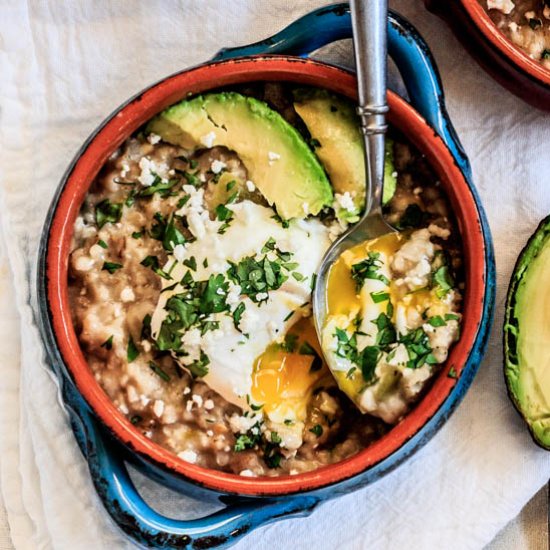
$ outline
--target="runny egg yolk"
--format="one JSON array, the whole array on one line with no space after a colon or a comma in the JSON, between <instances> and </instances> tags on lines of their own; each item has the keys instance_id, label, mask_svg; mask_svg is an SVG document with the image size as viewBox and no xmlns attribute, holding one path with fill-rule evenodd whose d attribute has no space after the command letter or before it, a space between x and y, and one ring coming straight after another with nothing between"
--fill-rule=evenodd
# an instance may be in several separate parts
<instances>
[{"instance_id":1,"label":"runny egg yolk","mask_svg":"<svg viewBox=\"0 0 550 550\"><path fill-rule=\"evenodd\" d=\"M251 398L255 404L263 404L263 409L266 414L274 413L282 417L279 421L290 420L304 420L307 410L307 406L315 385L323 376L330 375L324 362L317 336L311 318L305 318L296 323L289 331L285 340L285 344L271 344L255 361L252 378Z\"/></svg>"},{"instance_id":2,"label":"runny egg yolk","mask_svg":"<svg viewBox=\"0 0 550 550\"><path fill-rule=\"evenodd\" d=\"M356 284L351 275L351 269L352 265L366 258L369 252L378 252L383 254L388 258L394 255L408 237L407 233L394 232L376 239L366 241L347 250L336 260L330 271L327 292L328 315L348 314L355 310L359 311L360 305ZM390 284L390 295L393 303L396 299Z\"/></svg>"}]
</instances>

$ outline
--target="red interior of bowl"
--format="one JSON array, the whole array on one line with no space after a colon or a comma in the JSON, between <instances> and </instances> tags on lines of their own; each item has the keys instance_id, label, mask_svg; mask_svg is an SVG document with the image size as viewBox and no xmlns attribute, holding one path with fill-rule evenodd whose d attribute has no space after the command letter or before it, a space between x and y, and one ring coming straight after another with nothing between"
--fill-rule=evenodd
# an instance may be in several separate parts
<instances>
[{"instance_id":1,"label":"red interior of bowl","mask_svg":"<svg viewBox=\"0 0 550 550\"><path fill-rule=\"evenodd\" d=\"M121 441L164 468L210 488L224 492L254 495L279 495L317 488L351 477L391 455L424 426L444 402L457 380L446 376L452 366L459 376L476 336L481 318L484 294L485 250L478 210L463 176L443 142L418 114L400 97L390 92L388 98L390 108L389 121L425 154L441 180L458 220L464 251L466 289L463 306L464 322L461 339L453 348L446 364L426 395L410 414L386 435L358 454L341 462L304 474L271 478L249 478L207 469L186 462L142 435L115 407L96 381L81 350L71 319L68 291L68 259L75 220L88 189L107 158L140 126L158 112L187 95L238 83L264 80L293 82L327 88L356 100L355 76L341 69L311 60L283 57L257 57L200 66L172 76L148 89L113 115L82 152L68 178L53 219L47 253L47 289L52 321L60 352L80 392L104 423Z\"/></svg>"},{"instance_id":2,"label":"red interior of bowl","mask_svg":"<svg viewBox=\"0 0 550 550\"><path fill-rule=\"evenodd\" d=\"M516 45L499 30L481 5L477 0L460 0L471 19L488 41L529 75L535 78L550 86L550 70L546 69L542 64L530 57L526 52Z\"/></svg>"}]
</instances>

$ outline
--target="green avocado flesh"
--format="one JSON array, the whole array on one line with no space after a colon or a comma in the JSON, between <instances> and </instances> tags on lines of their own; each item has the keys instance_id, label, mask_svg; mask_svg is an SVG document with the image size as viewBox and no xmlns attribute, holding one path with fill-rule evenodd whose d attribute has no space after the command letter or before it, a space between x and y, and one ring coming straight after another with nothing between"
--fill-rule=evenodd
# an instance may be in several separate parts
<instances>
[{"instance_id":1,"label":"green avocado flesh","mask_svg":"<svg viewBox=\"0 0 550 550\"><path fill-rule=\"evenodd\" d=\"M508 293L504 330L505 374L510 395L515 405L527 423L535 441L545 448L550 450L550 216L541 223L521 254L513 274Z\"/></svg>"},{"instance_id":2,"label":"green avocado flesh","mask_svg":"<svg viewBox=\"0 0 550 550\"><path fill-rule=\"evenodd\" d=\"M203 95L183 101L163 111L148 124L146 131L158 134L164 141L194 150L207 147L222 146L235 151L247 169L248 177L283 219L302 218L308 214L317 215L323 207L331 205L333 200L332 189L322 166L298 131L267 105L261 101L232 92Z\"/></svg>"},{"instance_id":3,"label":"green avocado flesh","mask_svg":"<svg viewBox=\"0 0 550 550\"><path fill-rule=\"evenodd\" d=\"M315 152L326 170L335 191L341 194L348 192L352 195L358 213L364 207L366 182L364 144L358 117L353 103L323 90L298 89L294 91L294 108L306 125L313 139L317 141ZM383 195L383 204L389 202L395 193L396 179L393 158L393 141L388 138L386 142L385 173Z\"/></svg>"}]
</instances>

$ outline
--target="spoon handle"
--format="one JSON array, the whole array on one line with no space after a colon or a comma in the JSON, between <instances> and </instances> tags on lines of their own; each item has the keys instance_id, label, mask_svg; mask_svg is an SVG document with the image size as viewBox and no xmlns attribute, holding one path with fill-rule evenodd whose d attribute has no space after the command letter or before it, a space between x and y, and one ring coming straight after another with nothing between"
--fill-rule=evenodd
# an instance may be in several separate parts
<instances>
[{"instance_id":1,"label":"spoon handle","mask_svg":"<svg viewBox=\"0 0 550 550\"><path fill-rule=\"evenodd\" d=\"M387 0L350 0L351 15L354 41L354 48L358 85L359 105L357 109L365 142L367 178L367 188L364 217L370 214L381 212L384 170L386 120L384 115L388 110L386 95L387 91Z\"/></svg>"}]
</instances>

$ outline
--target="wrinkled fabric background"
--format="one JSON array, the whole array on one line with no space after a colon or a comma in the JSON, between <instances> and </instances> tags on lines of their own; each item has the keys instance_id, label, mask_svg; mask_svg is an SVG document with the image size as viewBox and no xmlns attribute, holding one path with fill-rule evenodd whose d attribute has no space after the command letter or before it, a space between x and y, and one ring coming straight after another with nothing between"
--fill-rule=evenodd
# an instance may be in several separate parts
<instances>
[{"instance_id":1,"label":"wrinkled fabric background","mask_svg":"<svg viewBox=\"0 0 550 550\"><path fill-rule=\"evenodd\" d=\"M102 119L129 96L166 75L210 58L220 47L250 43L274 33L300 15L327 2L308 0L205 0L129 2L15 2L0 0L0 282L0 368L0 484L14 545L18 549L106 549L131 547L109 520L94 493L85 463L79 452L58 399L57 388L46 367L31 304L37 246L49 201L70 159ZM411 19L424 35L437 60L446 90L448 109L472 163L475 179L489 218L495 242L498 274L497 314L487 356L466 399L443 429L405 465L370 487L320 506L309 518L288 520L254 531L235 548L294 548L298 549L479 548L488 543L550 477L550 456L535 446L507 398L502 373L501 332L505 292L515 259L539 221L550 212L550 117L532 109L502 89L480 70L441 22L425 11L420 0L393 0L389 4ZM204 505L166 491L139 477L138 484L160 509L179 515L200 513ZM322 58L351 64L352 58L349 40L331 48Z\"/></svg>"}]
</instances>

